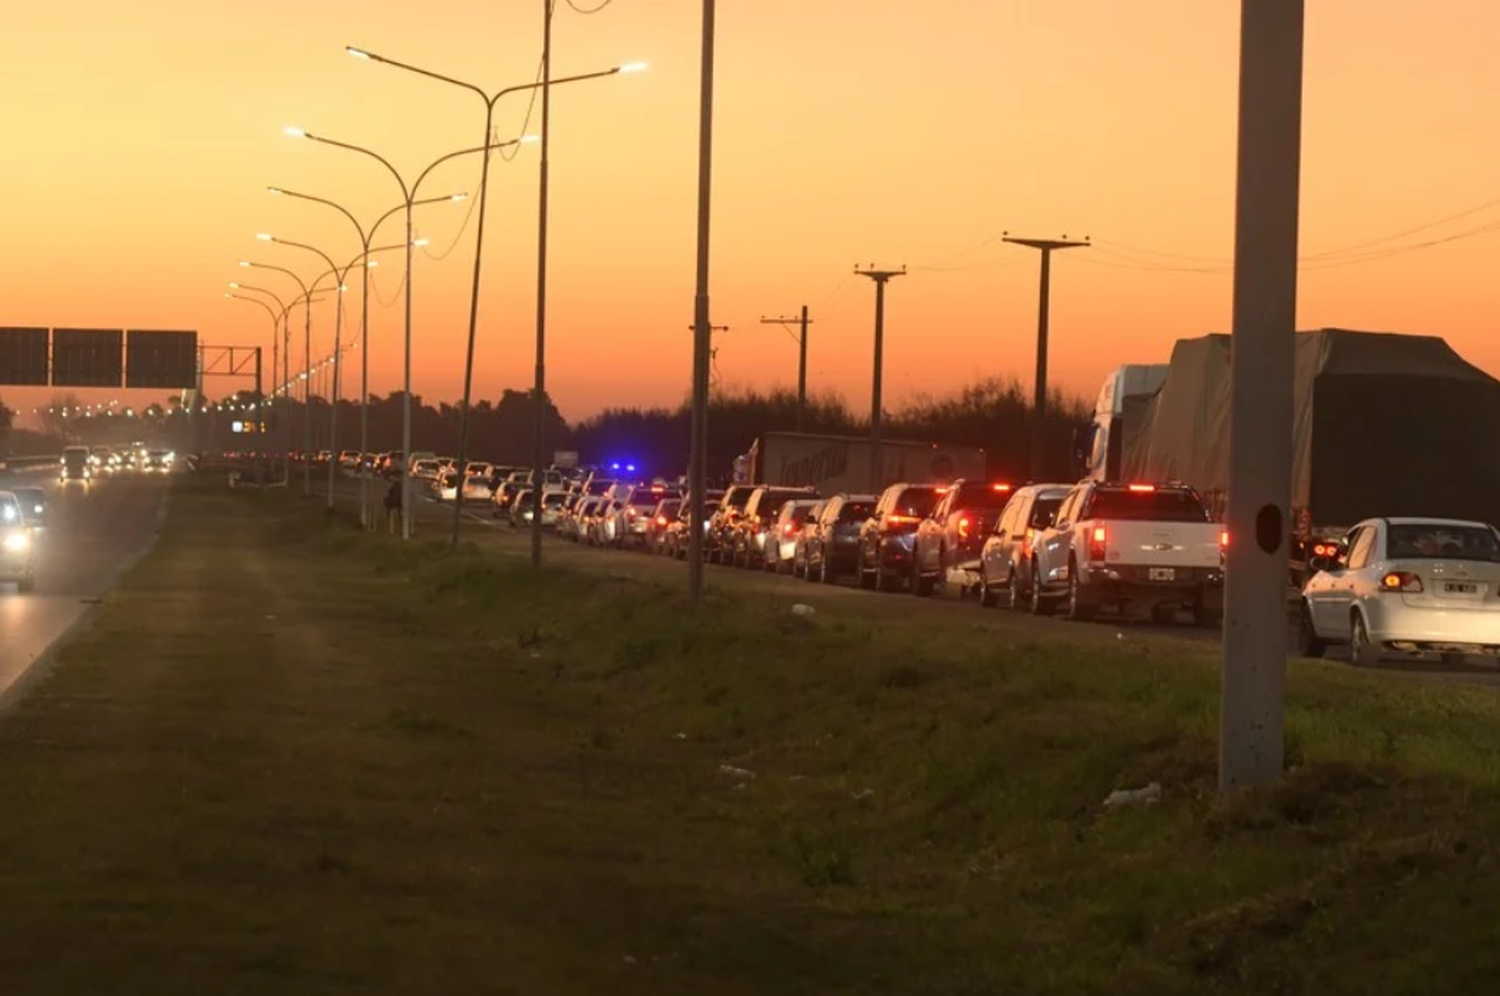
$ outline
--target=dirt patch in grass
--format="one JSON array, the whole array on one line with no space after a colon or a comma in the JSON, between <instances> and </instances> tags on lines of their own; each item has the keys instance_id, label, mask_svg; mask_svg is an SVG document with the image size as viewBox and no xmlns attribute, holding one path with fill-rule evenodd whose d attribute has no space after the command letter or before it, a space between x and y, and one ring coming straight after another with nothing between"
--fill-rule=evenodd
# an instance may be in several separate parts
<instances>
[{"instance_id":1,"label":"dirt patch in grass","mask_svg":"<svg viewBox=\"0 0 1500 996\"><path fill-rule=\"evenodd\" d=\"M889 598L806 593L818 615L790 622L790 600L715 591L696 618L667 574L631 580L562 568L539 573L482 549L364 538L288 496L233 494L182 486L158 549L100 611L98 624L0 727L0 979L15 993L887 993L1468 992L1500 971L1494 930L1500 899L1492 842L1500 831L1500 705L1485 692L1391 681L1326 667L1292 668L1289 737L1298 766L1278 785L1224 802L1214 794L1216 673L1203 650L1175 641L1046 640L967 615L906 617ZM1104 812L1105 795L1156 781L1160 802Z\"/></svg>"}]
</instances>

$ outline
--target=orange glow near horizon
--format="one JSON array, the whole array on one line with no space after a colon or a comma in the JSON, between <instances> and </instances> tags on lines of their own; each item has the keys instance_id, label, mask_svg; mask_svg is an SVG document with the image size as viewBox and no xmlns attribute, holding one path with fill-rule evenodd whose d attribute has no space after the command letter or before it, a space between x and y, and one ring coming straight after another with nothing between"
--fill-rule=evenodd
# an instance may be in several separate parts
<instances>
[{"instance_id":1,"label":"orange glow near horizon","mask_svg":"<svg viewBox=\"0 0 1500 996\"><path fill-rule=\"evenodd\" d=\"M719 0L715 121L712 298L721 384L794 386L796 345L760 318L811 306L809 389L842 394L857 413L868 409L873 291L853 265L909 266L887 295L886 394L893 408L919 393L942 394L984 376L1017 377L1029 390L1035 351L1037 253L1001 243L1000 235L1092 237L1095 246L1054 256L1050 371L1056 387L1091 398L1108 369L1126 362L1164 362L1175 339L1229 328L1239 3L1013 0ZM0 170L9 236L0 247L0 326L196 328L204 344L270 345L268 316L222 295L244 258L290 267L309 280L326 267L311 253L256 241L257 231L318 246L342 264L360 250L351 224L331 208L265 192L271 185L336 200L366 223L400 201L395 181L368 158L282 134L287 125L380 151L410 178L440 154L480 144L484 107L472 93L346 54L349 44L494 89L532 81L540 48L541 2L270 1L252 5L141 0L133 4L33 5L0 37ZM1307 9L1299 329L1327 326L1441 335L1470 362L1500 373L1495 265L1500 246L1500 140L1474 111L1500 84L1490 41L1500 33L1500 4L1478 0L1409 7L1323 0ZM555 77L645 60L650 70L557 87L552 102L547 386L566 417L577 420L610 405L677 405L689 390L698 125L700 0L617 0L588 17L559 0L554 30ZM474 397L529 387L534 363L538 147L531 143L492 167ZM422 194L470 193L469 200L418 209L413 390L432 402L460 395L478 190L477 156L439 168ZM400 253L372 271L369 362L372 392L401 386ZM522 93L497 108L500 139L539 130ZM332 298L314 310L314 357L332 349ZM47 403L51 390L0 387L0 397L20 410ZM78 391L83 401L145 405L158 393ZM358 278L351 275L345 335L358 332ZM288 278L258 271L254 282L294 297ZM383 226L377 245L401 242L399 215ZM210 381L211 398L252 385ZM304 362L300 322L293 332L294 367ZM358 366L348 364L344 396L356 394Z\"/></svg>"}]
</instances>

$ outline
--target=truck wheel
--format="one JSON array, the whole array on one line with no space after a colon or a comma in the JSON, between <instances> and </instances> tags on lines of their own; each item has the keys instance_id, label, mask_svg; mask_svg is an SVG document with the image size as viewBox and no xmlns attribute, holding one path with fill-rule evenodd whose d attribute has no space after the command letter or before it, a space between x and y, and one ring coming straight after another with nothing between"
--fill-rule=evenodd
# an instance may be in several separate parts
<instances>
[{"instance_id":1,"label":"truck wheel","mask_svg":"<svg viewBox=\"0 0 1500 996\"><path fill-rule=\"evenodd\" d=\"M1323 658L1327 648L1326 642L1315 633L1311 614L1305 602L1301 608L1299 615L1299 625L1296 644L1299 657L1313 659Z\"/></svg>"},{"instance_id":2,"label":"truck wheel","mask_svg":"<svg viewBox=\"0 0 1500 996\"><path fill-rule=\"evenodd\" d=\"M979 585L979 602L981 607L986 608L992 608L996 606L997 602L997 598L988 581L988 579L983 569L981 569Z\"/></svg>"},{"instance_id":3,"label":"truck wheel","mask_svg":"<svg viewBox=\"0 0 1500 996\"><path fill-rule=\"evenodd\" d=\"M1202 606L1193 606L1193 618L1195 627L1207 629L1221 629L1223 624L1223 611Z\"/></svg>"},{"instance_id":4,"label":"truck wheel","mask_svg":"<svg viewBox=\"0 0 1500 996\"><path fill-rule=\"evenodd\" d=\"M1170 606L1163 606L1158 605L1152 607L1150 614L1151 620L1153 624L1165 626L1175 624L1177 615L1176 609ZM1197 617L1197 612L1195 612L1195 620Z\"/></svg>"},{"instance_id":5,"label":"truck wheel","mask_svg":"<svg viewBox=\"0 0 1500 996\"><path fill-rule=\"evenodd\" d=\"M1066 606L1065 617L1073 621L1088 621L1094 617L1094 607L1083 602L1078 579L1078 572L1076 562L1070 561L1069 568L1068 591Z\"/></svg>"},{"instance_id":6,"label":"truck wheel","mask_svg":"<svg viewBox=\"0 0 1500 996\"><path fill-rule=\"evenodd\" d=\"M879 572L878 563L876 569L872 571L867 570L860 564L856 569L858 584L861 589L868 590L876 590L878 581Z\"/></svg>"},{"instance_id":7,"label":"truck wheel","mask_svg":"<svg viewBox=\"0 0 1500 996\"><path fill-rule=\"evenodd\" d=\"M914 561L912 569L910 585L912 593L918 597L929 597L933 594L935 579L924 576L921 572L919 564Z\"/></svg>"},{"instance_id":8,"label":"truck wheel","mask_svg":"<svg viewBox=\"0 0 1500 996\"><path fill-rule=\"evenodd\" d=\"M830 566L830 562L826 552L820 561L819 576L819 580L826 585L834 585L837 580L836 574Z\"/></svg>"}]
</instances>

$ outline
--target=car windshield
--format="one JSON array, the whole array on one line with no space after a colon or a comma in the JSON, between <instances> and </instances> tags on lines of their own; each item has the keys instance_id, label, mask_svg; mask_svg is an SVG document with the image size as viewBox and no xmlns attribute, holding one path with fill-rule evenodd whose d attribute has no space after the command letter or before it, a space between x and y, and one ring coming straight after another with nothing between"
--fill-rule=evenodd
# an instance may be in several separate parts
<instances>
[{"instance_id":1,"label":"car windshield","mask_svg":"<svg viewBox=\"0 0 1500 996\"><path fill-rule=\"evenodd\" d=\"M771 488L764 491L761 496L757 508L758 514L765 518L777 515L787 502L797 499L807 499L807 492L799 489L785 489Z\"/></svg>"},{"instance_id":2,"label":"car windshield","mask_svg":"<svg viewBox=\"0 0 1500 996\"><path fill-rule=\"evenodd\" d=\"M552 492L544 495L543 500L544 507L549 508L559 508L563 506L566 500L567 496L561 492Z\"/></svg>"},{"instance_id":3,"label":"car windshield","mask_svg":"<svg viewBox=\"0 0 1500 996\"><path fill-rule=\"evenodd\" d=\"M843 523L865 522L873 514L874 502L866 501L845 502L839 509L838 522Z\"/></svg>"},{"instance_id":4,"label":"car windshield","mask_svg":"<svg viewBox=\"0 0 1500 996\"><path fill-rule=\"evenodd\" d=\"M1011 495L1011 489L1003 485L995 485L983 482L966 482L959 485L958 492L950 508L957 509L978 509L999 510L1006 504Z\"/></svg>"},{"instance_id":5,"label":"car windshield","mask_svg":"<svg viewBox=\"0 0 1500 996\"><path fill-rule=\"evenodd\" d=\"M1461 525L1438 523L1397 523L1390 526L1386 545L1388 559L1412 559L1416 558L1500 562L1500 539L1493 529L1477 525Z\"/></svg>"},{"instance_id":6,"label":"car windshield","mask_svg":"<svg viewBox=\"0 0 1500 996\"><path fill-rule=\"evenodd\" d=\"M1209 517L1200 500L1189 490L1182 488L1111 488L1101 487L1094 492L1088 513L1089 518L1107 520L1185 522L1208 522Z\"/></svg>"}]
</instances>

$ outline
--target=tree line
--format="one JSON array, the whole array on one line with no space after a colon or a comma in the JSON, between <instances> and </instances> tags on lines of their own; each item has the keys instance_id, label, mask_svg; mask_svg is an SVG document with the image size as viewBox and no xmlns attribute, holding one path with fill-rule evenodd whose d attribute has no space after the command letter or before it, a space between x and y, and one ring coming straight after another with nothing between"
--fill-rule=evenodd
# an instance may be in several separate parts
<instances>
[{"instance_id":1,"label":"tree line","mask_svg":"<svg viewBox=\"0 0 1500 996\"><path fill-rule=\"evenodd\" d=\"M885 438L984 448L992 476L1022 481L1028 474L1033 413L1027 392L1016 379L989 378L944 395L920 395L884 417ZM687 399L675 406L610 408L570 425L547 399L544 452L576 451L582 464L635 464L641 474L675 477L683 472L690 437L691 407ZM197 413L183 411L178 397L143 409L133 417L110 415L81 418L59 414L82 407L76 399L57 397L43 416L47 436L88 443L123 443L148 433L185 448L254 450L257 436L233 429L257 422L254 392L240 392ZM734 462L762 432L796 430L797 400L793 390L716 389L709 408L709 466L712 473L727 475ZM535 423L532 391L505 389L498 399L475 401L469 417L469 451L474 458L510 465L529 465L533 460ZM327 400L314 395L309 405L277 399L260 420L269 428L263 449L281 451L289 422L292 449L330 449L331 406ZM1072 442L1075 432L1091 419L1090 407L1083 399L1052 392L1045 425L1048 475L1066 478L1072 473ZM433 405L413 394L412 448L450 454L457 450L460 408L442 401ZM804 432L861 436L869 431L869 416L856 414L841 396L827 392L807 399ZM370 448L382 451L401 447L403 395L372 396L366 413ZM361 410L353 400L338 403L337 447L351 450L359 445Z\"/></svg>"}]
</instances>

